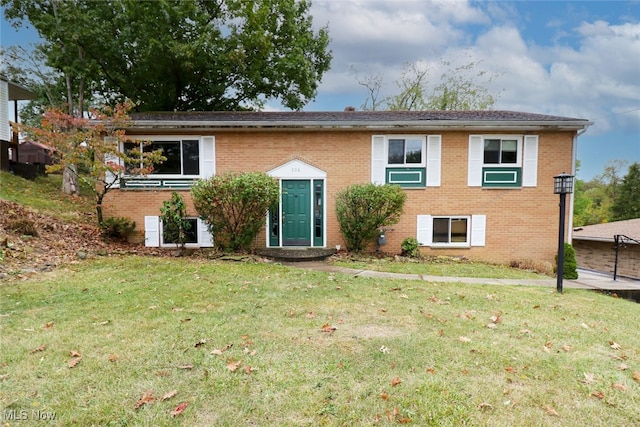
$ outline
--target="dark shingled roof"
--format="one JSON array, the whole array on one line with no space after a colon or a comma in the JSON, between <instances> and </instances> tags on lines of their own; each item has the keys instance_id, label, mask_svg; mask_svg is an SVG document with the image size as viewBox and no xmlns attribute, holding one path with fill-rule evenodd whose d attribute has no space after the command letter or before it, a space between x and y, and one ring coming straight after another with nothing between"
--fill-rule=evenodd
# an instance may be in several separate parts
<instances>
[{"instance_id":1,"label":"dark shingled roof","mask_svg":"<svg viewBox=\"0 0 640 427\"><path fill-rule=\"evenodd\" d=\"M199 121L214 122L292 122L340 122L392 122L445 121L492 122L512 121L517 122L582 122L586 125L588 121L584 119L510 111L488 110L480 111L357 111L323 112L299 111L273 112L236 111L151 112L130 114L133 121L172 121L195 122Z\"/></svg>"},{"instance_id":2,"label":"dark shingled roof","mask_svg":"<svg viewBox=\"0 0 640 427\"><path fill-rule=\"evenodd\" d=\"M578 227L574 228L573 233L573 239L578 240L584 240L607 241L614 242L614 235L625 235L640 242L640 218L632 219L607 223Z\"/></svg>"}]
</instances>

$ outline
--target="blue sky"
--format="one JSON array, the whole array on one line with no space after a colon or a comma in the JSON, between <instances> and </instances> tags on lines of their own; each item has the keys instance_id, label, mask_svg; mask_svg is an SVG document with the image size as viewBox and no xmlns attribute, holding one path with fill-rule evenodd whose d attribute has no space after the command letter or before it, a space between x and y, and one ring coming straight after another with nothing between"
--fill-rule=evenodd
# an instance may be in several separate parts
<instances>
[{"instance_id":1,"label":"blue sky","mask_svg":"<svg viewBox=\"0 0 640 427\"><path fill-rule=\"evenodd\" d=\"M602 172L607 162L618 159L640 162L640 1L547 1L383 0L313 0L311 11L316 27L328 26L333 54L332 68L324 77L315 100L305 110L342 110L347 106L361 107L367 96L366 90L356 82L358 78L378 74L384 77L383 96L395 93L394 81L399 77L405 63L414 62L427 69L434 83L442 72L441 60L479 61L483 70L499 76L488 85L499 97L493 108L549 114L587 119L595 123L579 138L578 155L582 165L577 177L587 180ZM5 21L1 21L0 42L3 46L28 43L37 40L37 34L24 30L17 33ZM282 109L278 103L267 103L266 109Z\"/></svg>"}]
</instances>

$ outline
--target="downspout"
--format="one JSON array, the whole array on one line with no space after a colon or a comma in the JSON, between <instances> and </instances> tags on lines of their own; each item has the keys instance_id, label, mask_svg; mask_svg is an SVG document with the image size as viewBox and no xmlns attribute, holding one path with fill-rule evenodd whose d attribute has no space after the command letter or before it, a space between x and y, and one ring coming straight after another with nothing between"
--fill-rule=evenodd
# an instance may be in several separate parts
<instances>
[{"instance_id":1,"label":"downspout","mask_svg":"<svg viewBox=\"0 0 640 427\"><path fill-rule=\"evenodd\" d=\"M573 138L572 157L572 163L571 174L576 176L577 151L578 141L578 137L585 133L591 123L587 123L582 130L577 131ZM570 213L568 223L568 227L567 242L572 245L573 227L574 208L575 190L575 179L574 181L574 191L570 195Z\"/></svg>"}]
</instances>

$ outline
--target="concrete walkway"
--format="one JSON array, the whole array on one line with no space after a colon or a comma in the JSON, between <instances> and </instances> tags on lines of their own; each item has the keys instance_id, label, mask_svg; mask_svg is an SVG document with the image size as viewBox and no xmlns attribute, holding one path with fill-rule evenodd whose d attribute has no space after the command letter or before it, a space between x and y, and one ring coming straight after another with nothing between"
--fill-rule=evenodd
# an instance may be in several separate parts
<instances>
[{"instance_id":1,"label":"concrete walkway","mask_svg":"<svg viewBox=\"0 0 640 427\"><path fill-rule=\"evenodd\" d=\"M359 277L372 277L427 281L436 282L486 284L499 285L519 285L556 287L557 283L555 279L506 279L484 278L456 277L413 274L393 273L354 269L332 265L321 261L314 261L310 262L291 262L282 264L292 267L319 271L348 274ZM579 278L575 280L563 280L563 288L585 289L611 291L620 291L625 290L640 291L640 281L619 278L615 281L609 276L584 270L578 270Z\"/></svg>"}]
</instances>

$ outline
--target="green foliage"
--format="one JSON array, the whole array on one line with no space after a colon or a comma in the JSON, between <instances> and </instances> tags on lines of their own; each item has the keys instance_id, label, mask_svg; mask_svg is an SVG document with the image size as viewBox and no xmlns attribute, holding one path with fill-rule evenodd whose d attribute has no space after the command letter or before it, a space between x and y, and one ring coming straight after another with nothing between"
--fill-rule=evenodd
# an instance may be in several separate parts
<instances>
[{"instance_id":1,"label":"green foliage","mask_svg":"<svg viewBox=\"0 0 640 427\"><path fill-rule=\"evenodd\" d=\"M397 223L402 213L404 204L406 200L406 194L399 186L386 184L380 186L369 183L352 185L338 192L336 196L336 213L341 232L345 240L347 250L354 251L363 251L367 245L377 240L380 228Z\"/></svg>"},{"instance_id":2,"label":"green foliage","mask_svg":"<svg viewBox=\"0 0 640 427\"><path fill-rule=\"evenodd\" d=\"M279 184L277 180L260 171L251 173L229 173L218 175L208 179L198 181L191 190L195 208L201 218L207 222L211 233L213 234L216 246L224 250L238 251L250 249L253 241L265 223L265 217L269 208L279 202Z\"/></svg>"},{"instance_id":3,"label":"green foliage","mask_svg":"<svg viewBox=\"0 0 640 427\"><path fill-rule=\"evenodd\" d=\"M420 257L419 243L416 238L408 237L403 240L401 244L402 255L407 257L416 258Z\"/></svg>"},{"instance_id":4,"label":"green foliage","mask_svg":"<svg viewBox=\"0 0 640 427\"><path fill-rule=\"evenodd\" d=\"M266 99L279 99L288 108L299 109L315 97L319 83L330 66L329 35L326 27L314 30L309 1L287 0L264 0L257 2L242 0L209 1L183 0L132 1L126 0L97 1L1 0L8 20L17 26L29 24L35 28L44 41L41 46L47 64L59 73L56 82L66 83L54 88L79 104L85 94L97 93L105 99L121 100L126 97L140 101L139 111L236 110L260 106Z\"/></svg>"},{"instance_id":5,"label":"green foliage","mask_svg":"<svg viewBox=\"0 0 640 427\"><path fill-rule=\"evenodd\" d=\"M575 251L572 245L565 242L564 245L563 273L563 279L573 280L578 278L577 263L575 255ZM557 254L556 256L556 264L557 262Z\"/></svg>"},{"instance_id":6,"label":"green foliage","mask_svg":"<svg viewBox=\"0 0 640 427\"><path fill-rule=\"evenodd\" d=\"M624 160L615 160L607 163L603 173L588 181L576 180L575 186L574 207L574 226L580 226L610 222L614 220L613 207L614 202L617 198L623 181L622 175L627 166L628 162Z\"/></svg>"},{"instance_id":7,"label":"green foliage","mask_svg":"<svg viewBox=\"0 0 640 427\"><path fill-rule=\"evenodd\" d=\"M183 197L175 191L172 191L170 199L163 202L163 205L160 209L161 214L160 218L163 224L163 233L165 242L175 242L177 246L184 247L186 239L186 231L189 231L191 227L191 223L186 217L186 206Z\"/></svg>"},{"instance_id":8,"label":"green foliage","mask_svg":"<svg viewBox=\"0 0 640 427\"><path fill-rule=\"evenodd\" d=\"M122 241L127 241L128 237L132 234L136 227L136 223L127 218L121 217L111 217L104 219L100 226L104 238Z\"/></svg>"},{"instance_id":9,"label":"green foliage","mask_svg":"<svg viewBox=\"0 0 640 427\"><path fill-rule=\"evenodd\" d=\"M619 187L611 208L612 216L612 220L622 220L640 218L640 163L636 162L631 164Z\"/></svg>"}]
</instances>

